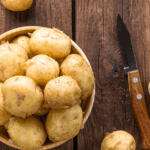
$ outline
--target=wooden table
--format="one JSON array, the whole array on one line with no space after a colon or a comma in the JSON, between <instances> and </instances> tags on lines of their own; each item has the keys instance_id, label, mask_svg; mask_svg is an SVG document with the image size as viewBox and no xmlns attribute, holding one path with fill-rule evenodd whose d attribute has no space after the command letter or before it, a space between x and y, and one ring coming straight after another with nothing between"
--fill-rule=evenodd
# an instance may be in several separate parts
<instances>
[{"instance_id":1,"label":"wooden table","mask_svg":"<svg viewBox=\"0 0 150 150\"><path fill-rule=\"evenodd\" d=\"M118 43L116 25L116 19L118 12L122 17L131 35L137 61L147 102L147 105L150 111L150 100L147 87L150 80L150 13L150 1L146 0L35 0L30 10L22 12L12 12L5 9L0 3L0 34L4 33L4 32L17 27L35 25L49 27L55 27L63 31L68 35L80 46L87 56L93 68L96 80L96 94L94 106L91 114L83 130L81 130L77 137L54 149L55 150L100 150L101 144L105 134L117 130L124 130L132 134L136 140L137 144L137 150L141 150L140 145L140 136L138 128L134 118L129 96L128 83L127 77L124 74L123 65ZM0 150L16 150L1 143L0 144Z\"/></svg>"}]
</instances>

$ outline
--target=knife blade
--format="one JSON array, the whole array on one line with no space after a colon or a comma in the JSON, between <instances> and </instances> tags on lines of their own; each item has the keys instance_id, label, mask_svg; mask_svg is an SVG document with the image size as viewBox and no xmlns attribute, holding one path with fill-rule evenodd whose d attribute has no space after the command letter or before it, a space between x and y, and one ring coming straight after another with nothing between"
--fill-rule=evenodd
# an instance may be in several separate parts
<instances>
[{"instance_id":1,"label":"knife blade","mask_svg":"<svg viewBox=\"0 0 150 150\"><path fill-rule=\"evenodd\" d=\"M119 40L121 53L122 55L124 67L125 73L126 74L130 71L139 69L137 67L137 66L136 62L133 48L129 32L128 31L119 14L118 13L117 22L118 38Z\"/></svg>"},{"instance_id":2,"label":"knife blade","mask_svg":"<svg viewBox=\"0 0 150 150\"><path fill-rule=\"evenodd\" d=\"M150 149L150 120L147 109L146 105L145 98L144 94L140 77L139 72L136 61L134 53L133 45L132 44L130 35L120 15L118 13L117 20L117 25L118 39L120 47L121 54L122 56L123 64L125 72L128 76L128 80L130 96L131 101L134 114L136 121L140 130L142 143L141 142L142 149L146 149L146 150Z\"/></svg>"}]
</instances>

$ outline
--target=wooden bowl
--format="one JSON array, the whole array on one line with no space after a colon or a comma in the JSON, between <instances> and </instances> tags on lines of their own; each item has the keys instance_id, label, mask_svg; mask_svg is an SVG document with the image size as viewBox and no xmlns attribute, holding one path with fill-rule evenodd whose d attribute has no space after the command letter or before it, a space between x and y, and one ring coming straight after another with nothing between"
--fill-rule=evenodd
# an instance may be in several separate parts
<instances>
[{"instance_id":1,"label":"wooden bowl","mask_svg":"<svg viewBox=\"0 0 150 150\"><path fill-rule=\"evenodd\" d=\"M31 33L37 29L42 28L39 26L26 26L28 27L24 27L16 28L12 30L5 32L4 34L0 35L0 43L2 43L4 41L10 41L15 37L19 35ZM81 104L84 113L84 117L82 127L84 127L84 125L86 122L91 112L93 106L95 95L95 85L92 93L88 98L83 101L82 106ZM4 143L9 146L14 147L12 148L22 149L16 145L9 140L10 139L7 133L2 126L1 128L0 126L0 141ZM72 41L72 49L71 53L76 53L81 55L88 63L90 66L90 64L87 58L83 52L80 48L76 43ZM55 143L48 141L50 142L46 142L42 147L42 150L44 150L51 149L60 145L66 142L66 141L55 142Z\"/></svg>"}]
</instances>

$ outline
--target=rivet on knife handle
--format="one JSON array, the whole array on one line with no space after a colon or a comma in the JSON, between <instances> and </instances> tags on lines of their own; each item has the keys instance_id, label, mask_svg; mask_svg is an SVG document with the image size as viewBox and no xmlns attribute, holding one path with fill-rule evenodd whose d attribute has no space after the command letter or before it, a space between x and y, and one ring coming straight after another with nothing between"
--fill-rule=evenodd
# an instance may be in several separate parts
<instances>
[{"instance_id":1,"label":"rivet on knife handle","mask_svg":"<svg viewBox=\"0 0 150 150\"><path fill-rule=\"evenodd\" d=\"M129 86L130 96L134 113L136 121L137 121L139 127L141 132L142 142L142 148L147 150L150 149L150 120L147 109L145 99L143 90L140 78L139 71L137 70L133 71L128 72L128 78Z\"/></svg>"}]
</instances>

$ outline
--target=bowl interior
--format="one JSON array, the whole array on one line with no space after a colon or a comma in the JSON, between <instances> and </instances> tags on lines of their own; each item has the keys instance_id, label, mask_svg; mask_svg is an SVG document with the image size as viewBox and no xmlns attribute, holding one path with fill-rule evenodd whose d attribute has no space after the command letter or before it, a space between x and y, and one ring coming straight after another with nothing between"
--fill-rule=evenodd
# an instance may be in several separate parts
<instances>
[{"instance_id":1,"label":"bowl interior","mask_svg":"<svg viewBox=\"0 0 150 150\"><path fill-rule=\"evenodd\" d=\"M25 27L22 27L14 29L4 33L5 34L0 35L0 43L2 43L4 41L10 41L17 36L20 35L31 33L37 29L42 28L39 26L29 26ZM84 125L86 122L91 112L93 106L95 95L95 85L92 93L89 97L82 101L81 107L82 107L84 114L82 127L84 127ZM21 149L21 148L17 146L13 143L12 142L9 137L5 129L1 126L0 127L0 141L12 147L19 149ZM91 66L87 58L83 52L80 48L75 42L71 41L72 42L72 46L71 53L73 53L80 54L87 62L90 66ZM51 142L47 140L43 146L42 147L43 150L50 149L58 146L66 142L67 141L54 142L56 143Z\"/></svg>"}]
</instances>

